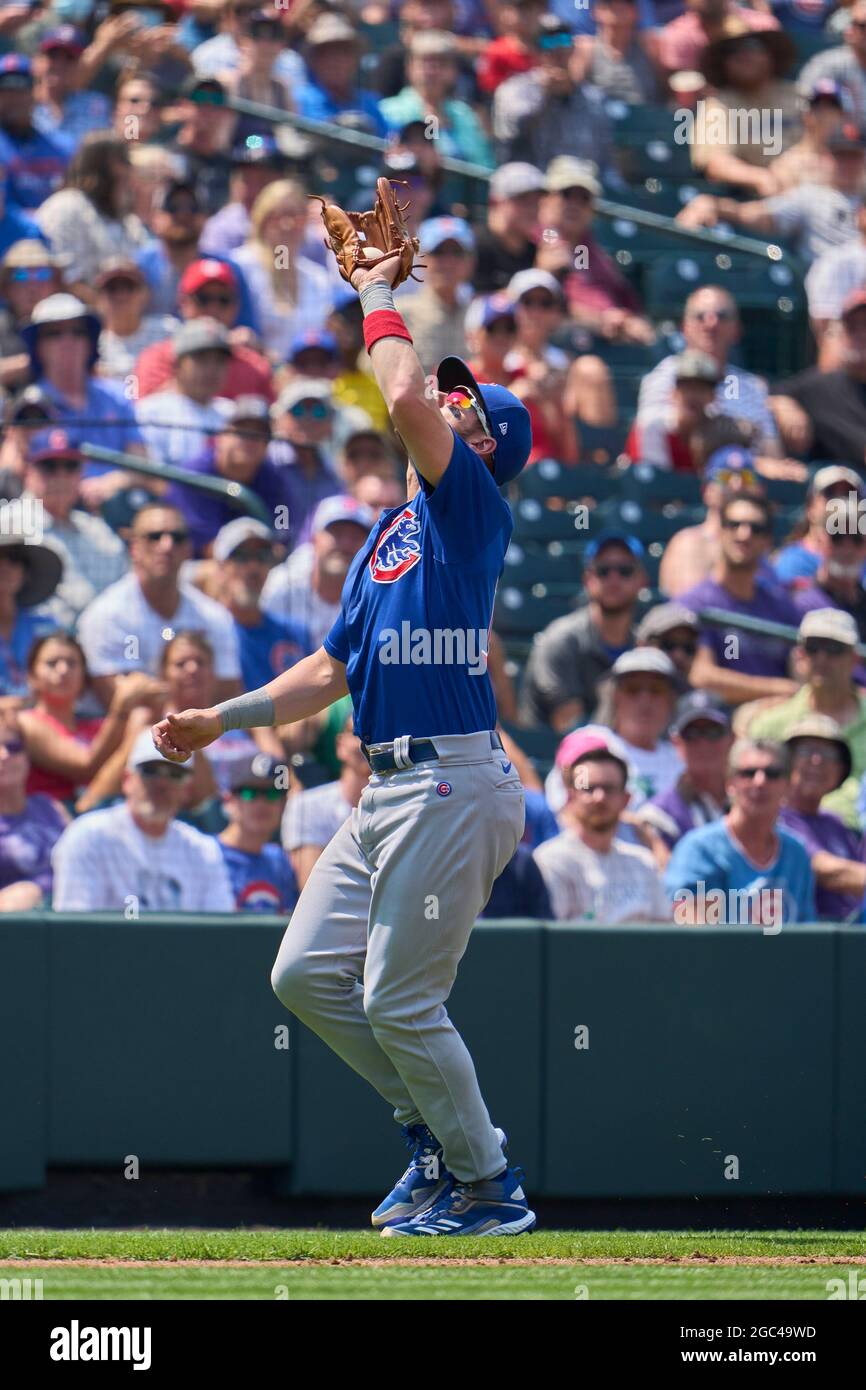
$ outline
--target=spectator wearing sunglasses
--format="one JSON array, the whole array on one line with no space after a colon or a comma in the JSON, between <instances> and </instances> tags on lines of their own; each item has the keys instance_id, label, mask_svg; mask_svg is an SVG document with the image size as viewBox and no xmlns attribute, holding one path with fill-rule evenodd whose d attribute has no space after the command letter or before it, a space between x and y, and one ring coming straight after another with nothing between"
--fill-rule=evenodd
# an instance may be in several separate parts
<instances>
[{"instance_id":1,"label":"spectator wearing sunglasses","mask_svg":"<svg viewBox=\"0 0 866 1390\"><path fill-rule=\"evenodd\" d=\"M468 302L472 295L471 282L475 259L475 245L473 231L463 219L447 216L429 220L421 225L418 233L427 266L423 286L401 303L401 311L425 370L432 371L442 358L453 355L466 357L465 320Z\"/></svg>"},{"instance_id":2,"label":"spectator wearing sunglasses","mask_svg":"<svg viewBox=\"0 0 866 1390\"><path fill-rule=\"evenodd\" d=\"M670 743L682 762L684 770L671 787L647 800L637 813L637 820L649 833L657 863L664 869L675 845L689 831L719 819L727 808L726 781L727 762L733 741L731 716L726 706L706 691L685 694L679 702L669 732Z\"/></svg>"},{"instance_id":3,"label":"spectator wearing sunglasses","mask_svg":"<svg viewBox=\"0 0 866 1390\"><path fill-rule=\"evenodd\" d=\"M63 573L63 563L59 550L51 545L37 544L22 534L0 534L0 698L27 696L27 656L34 640L57 627L56 621L41 607L55 591Z\"/></svg>"},{"instance_id":4,"label":"spectator wearing sunglasses","mask_svg":"<svg viewBox=\"0 0 866 1390\"><path fill-rule=\"evenodd\" d=\"M30 766L23 737L15 720L7 720L0 727L0 913L26 911L37 907L51 897L52 881L51 851L69 822L69 816L53 798L42 793L27 794L27 783Z\"/></svg>"},{"instance_id":5,"label":"spectator wearing sunglasses","mask_svg":"<svg viewBox=\"0 0 866 1390\"><path fill-rule=\"evenodd\" d=\"M235 142L232 152L228 203L207 220L199 245L203 256L229 256L245 242L251 231L250 214L257 197L268 185L283 175L287 165L286 157L280 151L272 131Z\"/></svg>"},{"instance_id":6,"label":"spectator wearing sunglasses","mask_svg":"<svg viewBox=\"0 0 866 1390\"><path fill-rule=\"evenodd\" d=\"M53 907L58 911L90 912L127 910L132 899L139 911L232 912L235 901L218 841L177 819L187 794L192 767L169 762L156 750L148 728L137 737L128 758L122 782L123 802L85 814L72 823L55 846L52 857L55 877Z\"/></svg>"},{"instance_id":7,"label":"spectator wearing sunglasses","mask_svg":"<svg viewBox=\"0 0 866 1390\"><path fill-rule=\"evenodd\" d=\"M684 347L706 354L716 362L720 375L713 403L720 414L735 416L755 424L759 430L758 449L761 454L778 457L782 452L777 425L770 407L766 384L756 375L732 364L728 358L741 336L742 327L734 299L725 289L707 284L694 291L685 302L682 324ZM666 357L643 378L638 399L637 424L640 429L650 416L657 417L670 403L680 359L678 353ZM798 453L795 440L788 446Z\"/></svg>"},{"instance_id":8,"label":"spectator wearing sunglasses","mask_svg":"<svg viewBox=\"0 0 866 1390\"><path fill-rule=\"evenodd\" d=\"M837 608L843 610L855 618L861 643L866 639L866 591L863 587L862 578L866 556L866 536L858 528L836 532L827 527L818 539L819 553L819 567L807 587L792 589L791 598L800 617L815 609Z\"/></svg>"},{"instance_id":9,"label":"spectator wearing sunglasses","mask_svg":"<svg viewBox=\"0 0 866 1390\"><path fill-rule=\"evenodd\" d=\"M784 740L795 726L813 714L833 719L838 725L851 753L852 773L839 787L826 795L823 809L835 812L849 827L859 827L857 803L860 780L866 772L866 692L854 682L854 674L857 663L858 632L854 620L849 614L834 608L810 611L801 621L798 633L797 664L804 682L790 699L762 706L744 707L742 711L742 728L754 737Z\"/></svg>"},{"instance_id":10,"label":"spectator wearing sunglasses","mask_svg":"<svg viewBox=\"0 0 866 1390\"><path fill-rule=\"evenodd\" d=\"M4 303L0 313L0 386L8 390L16 389L27 384L31 374L30 358L22 332L38 303L62 289L61 261L44 242L28 238L19 241L8 250L0 263L0 299Z\"/></svg>"},{"instance_id":11,"label":"spectator wearing sunglasses","mask_svg":"<svg viewBox=\"0 0 866 1390\"><path fill-rule=\"evenodd\" d=\"M585 551L583 579L587 600L578 610L555 620L535 638L525 673L522 696L521 717L526 724L548 724L560 734L593 716L597 703L599 682L617 658L634 644L638 595L647 582L643 548L640 542L622 532L606 531L591 542Z\"/></svg>"},{"instance_id":12,"label":"spectator wearing sunglasses","mask_svg":"<svg viewBox=\"0 0 866 1390\"><path fill-rule=\"evenodd\" d=\"M178 312L184 324L204 317L218 322L226 330L232 354L221 388L221 395L229 399L250 395L263 396L269 401L273 400L272 370L268 359L249 344L249 330L237 323L240 306L239 276L226 260L206 257L191 263L182 274L178 286ZM159 341L145 347L136 361L134 369L140 399L162 390L174 375L176 360L173 337L178 325L174 319L174 330L168 329Z\"/></svg>"},{"instance_id":13,"label":"spectator wearing sunglasses","mask_svg":"<svg viewBox=\"0 0 866 1390\"><path fill-rule=\"evenodd\" d=\"M261 752L238 762L232 770L229 790L224 796L224 809L229 823L218 839L234 896L235 911L283 913L291 910L297 901L299 890L289 858L274 838L279 829L286 801L286 766Z\"/></svg>"},{"instance_id":14,"label":"spectator wearing sunglasses","mask_svg":"<svg viewBox=\"0 0 866 1390\"><path fill-rule=\"evenodd\" d=\"M505 358L515 342L516 324L513 303L505 291L475 298L467 308L464 323L467 346L470 354L469 365L476 379L482 381L502 381L506 375Z\"/></svg>"},{"instance_id":15,"label":"spectator wearing sunglasses","mask_svg":"<svg viewBox=\"0 0 866 1390\"><path fill-rule=\"evenodd\" d=\"M822 557L822 543L827 531L828 503L847 503L852 491L858 500L866 496L866 483L853 469L832 465L817 470L810 482L803 521L799 524L792 540L779 551L773 561L773 568L779 581L787 587L797 589L807 587L820 568Z\"/></svg>"},{"instance_id":16,"label":"spectator wearing sunglasses","mask_svg":"<svg viewBox=\"0 0 866 1390\"><path fill-rule=\"evenodd\" d=\"M859 914L866 892L866 842L861 831L847 826L838 815L825 809L824 800L851 776L852 760L847 740L837 724L827 716L813 715L795 724L785 740L791 759L790 789L787 802L780 813L780 823L798 838L808 851L816 883L816 905L818 918L829 921L851 921Z\"/></svg>"},{"instance_id":17,"label":"spectator wearing sunglasses","mask_svg":"<svg viewBox=\"0 0 866 1390\"><path fill-rule=\"evenodd\" d=\"M279 9L262 7L247 14L238 38L238 62L216 74L229 96L260 104L285 112L295 111L291 85L274 72L287 38ZM233 136L238 141L244 141L250 136L272 136L273 124L251 115L240 114Z\"/></svg>"},{"instance_id":18,"label":"spectator wearing sunglasses","mask_svg":"<svg viewBox=\"0 0 866 1390\"><path fill-rule=\"evenodd\" d=\"M676 844L665 874L665 884L674 904L674 921L683 925L760 925L776 933L783 925L816 921L815 882L807 849L780 822L780 813L789 793L790 762L787 748L769 740L748 738L735 741L728 760L727 793L731 810L722 818L688 833Z\"/></svg>"},{"instance_id":19,"label":"spectator wearing sunglasses","mask_svg":"<svg viewBox=\"0 0 866 1390\"><path fill-rule=\"evenodd\" d=\"M675 533L665 548L659 572L659 584L663 593L677 598L708 577L721 557L721 505L730 496L745 496L763 499L766 495L766 484L757 471L756 459L749 449L727 445L713 451L706 461L703 472L701 497L706 511L704 520L695 526L682 528Z\"/></svg>"},{"instance_id":20,"label":"spectator wearing sunglasses","mask_svg":"<svg viewBox=\"0 0 866 1390\"><path fill-rule=\"evenodd\" d=\"M720 558L707 578L679 596L681 602L699 615L705 608L796 627L800 617L789 595L777 585L762 564L772 545L772 520L768 502L758 497L728 497L720 507ZM794 693L797 685L788 676L789 645L779 638L708 623L702 625L697 653L690 677L694 688L706 689L731 705L772 696L786 697Z\"/></svg>"},{"instance_id":21,"label":"spectator wearing sunglasses","mask_svg":"<svg viewBox=\"0 0 866 1390\"><path fill-rule=\"evenodd\" d=\"M319 503L344 491L344 486L339 478L333 453L333 439L335 423L334 383L327 379L313 379L297 376L283 388L271 412L275 438L271 454L291 492L293 501L289 516L289 539L293 545L308 537L311 519Z\"/></svg>"},{"instance_id":22,"label":"spectator wearing sunglasses","mask_svg":"<svg viewBox=\"0 0 866 1390\"><path fill-rule=\"evenodd\" d=\"M95 306L102 323L99 344L98 372L105 377L124 380L132 374L139 355L152 345L163 341L174 333L179 325L174 316L146 313L150 293L145 276L135 261L118 258L109 261L94 279Z\"/></svg>"},{"instance_id":23,"label":"spectator wearing sunglasses","mask_svg":"<svg viewBox=\"0 0 866 1390\"><path fill-rule=\"evenodd\" d=\"M98 697L108 706L118 675L128 670L157 674L163 647L175 632L184 629L206 633L214 652L217 699L240 693L240 663L237 639L231 616L223 607L179 580L181 565L192 556L189 534L182 514L174 508L155 502L146 504L134 517L129 538L131 572L100 594L86 609L79 624L79 636Z\"/></svg>"},{"instance_id":24,"label":"spectator wearing sunglasses","mask_svg":"<svg viewBox=\"0 0 866 1390\"><path fill-rule=\"evenodd\" d=\"M676 781L682 770L681 756L666 737L678 697L683 691L684 683L672 661L663 651L647 646L624 652L612 666L609 677L610 714L608 722L631 766L632 773L629 784L632 807L637 808L645 801L668 790Z\"/></svg>"},{"instance_id":25,"label":"spectator wearing sunglasses","mask_svg":"<svg viewBox=\"0 0 866 1390\"><path fill-rule=\"evenodd\" d=\"M63 574L55 592L42 609L62 626L71 627L92 600L126 573L128 566L127 550L122 540L101 517L79 506L83 473L84 457L65 429L57 426L30 433L23 477L22 500L34 499L41 511L43 529L63 559Z\"/></svg>"},{"instance_id":26,"label":"spectator wearing sunglasses","mask_svg":"<svg viewBox=\"0 0 866 1390\"><path fill-rule=\"evenodd\" d=\"M697 650L697 643L700 627L697 616L690 610L676 601L657 605L649 610L640 621L635 633L636 645L640 647L648 646L657 648L669 657L683 681L687 683Z\"/></svg>"}]
</instances>

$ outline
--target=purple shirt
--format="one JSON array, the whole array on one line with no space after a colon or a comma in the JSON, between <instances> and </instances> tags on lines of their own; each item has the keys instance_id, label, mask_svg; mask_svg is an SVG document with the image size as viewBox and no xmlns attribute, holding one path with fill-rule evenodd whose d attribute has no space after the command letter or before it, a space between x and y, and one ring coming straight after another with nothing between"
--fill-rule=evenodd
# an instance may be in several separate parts
<instances>
[{"instance_id":1,"label":"purple shirt","mask_svg":"<svg viewBox=\"0 0 866 1390\"><path fill-rule=\"evenodd\" d=\"M781 639L747 632L733 627L728 632L724 627L706 624L701 627L700 644L709 649L716 663L744 675L770 677L785 677L791 644ZM705 608L723 609L728 612L788 625L796 629L799 625L800 615L788 594L760 573L756 579L754 597L749 601L736 598L727 590L710 577L678 596L678 601L698 614ZM732 635L738 637L736 656L725 654Z\"/></svg>"},{"instance_id":2,"label":"purple shirt","mask_svg":"<svg viewBox=\"0 0 866 1390\"><path fill-rule=\"evenodd\" d=\"M0 889L21 881L34 881L46 895L50 894L52 883L51 850L65 828L66 822L60 808L52 798L41 794L33 794L27 798L24 811L20 815L9 816L0 814Z\"/></svg>"},{"instance_id":3,"label":"purple shirt","mask_svg":"<svg viewBox=\"0 0 866 1390\"><path fill-rule=\"evenodd\" d=\"M195 552L198 557L207 544L213 540L222 526L237 518L241 513L218 495L199 491L193 487L172 482L164 498L166 504L178 507L182 512L189 528ZM266 457L253 480L246 486L262 499L268 511L275 516L277 506L287 506L290 519L295 516L294 496L285 470L277 466ZM210 476L218 476L215 468L213 446L184 466L189 471ZM278 538L286 539L281 531Z\"/></svg>"},{"instance_id":4,"label":"purple shirt","mask_svg":"<svg viewBox=\"0 0 866 1390\"><path fill-rule=\"evenodd\" d=\"M796 836L804 846L811 857L822 851L860 863L866 861L866 842L860 833L848 827L834 814L819 811L816 815L803 815L786 806L779 815L779 823ZM821 920L843 921L860 911L863 896L859 893L847 894L822 888L816 877L816 909Z\"/></svg>"},{"instance_id":5,"label":"purple shirt","mask_svg":"<svg viewBox=\"0 0 866 1390\"><path fill-rule=\"evenodd\" d=\"M717 819L724 814L724 808L716 804L709 795L697 793L687 800L680 788L682 779L665 791L653 797L642 806L637 813L639 819L654 828L671 849L681 837L690 831Z\"/></svg>"}]
</instances>

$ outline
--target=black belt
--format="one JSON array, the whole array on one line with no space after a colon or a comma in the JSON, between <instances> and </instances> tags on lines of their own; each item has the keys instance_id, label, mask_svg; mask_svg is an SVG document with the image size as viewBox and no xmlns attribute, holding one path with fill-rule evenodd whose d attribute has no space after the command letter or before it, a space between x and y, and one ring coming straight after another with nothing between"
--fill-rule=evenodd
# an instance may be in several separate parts
<instances>
[{"instance_id":1,"label":"black belt","mask_svg":"<svg viewBox=\"0 0 866 1390\"><path fill-rule=\"evenodd\" d=\"M405 737L392 742L368 746L362 742L362 750L373 772L381 773L404 769L409 766L438 759L439 754L432 740ZM490 749L502 749L502 744L499 734L490 730Z\"/></svg>"}]
</instances>

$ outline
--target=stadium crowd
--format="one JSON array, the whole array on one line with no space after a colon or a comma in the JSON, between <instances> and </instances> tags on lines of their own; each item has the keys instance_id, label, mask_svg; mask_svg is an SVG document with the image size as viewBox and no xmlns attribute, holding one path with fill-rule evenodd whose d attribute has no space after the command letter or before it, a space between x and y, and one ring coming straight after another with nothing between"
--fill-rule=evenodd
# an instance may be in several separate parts
<instances>
[{"instance_id":1,"label":"stadium crowd","mask_svg":"<svg viewBox=\"0 0 866 1390\"><path fill-rule=\"evenodd\" d=\"M0 7L0 911L290 911L323 848L358 801L369 771L345 698L320 716L287 727L228 733L184 767L163 760L148 733L156 718L258 687L319 646L337 616L344 575L378 517L406 501L406 460L368 366L358 296L340 279L311 193L365 208L380 172L403 183L424 266L397 296L425 371L451 353L518 394L532 415L534 453L510 495L515 524L488 647L504 742L527 787L525 840L495 886L485 915L600 922L727 922L733 900L759 923L866 920L866 520L866 0L587 0L269 0L56 0ZM763 258L736 237L773 241Z\"/></svg>"}]
</instances>

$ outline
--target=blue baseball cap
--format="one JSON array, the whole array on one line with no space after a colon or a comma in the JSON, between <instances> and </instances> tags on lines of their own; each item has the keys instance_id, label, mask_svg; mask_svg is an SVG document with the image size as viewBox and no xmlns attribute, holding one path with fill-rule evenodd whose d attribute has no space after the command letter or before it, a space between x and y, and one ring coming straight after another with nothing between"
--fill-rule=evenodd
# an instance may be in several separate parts
<instances>
[{"instance_id":1,"label":"blue baseball cap","mask_svg":"<svg viewBox=\"0 0 866 1390\"><path fill-rule=\"evenodd\" d=\"M704 481L712 481L720 471L731 471L738 472L748 469L757 472L754 456L751 451L734 445L729 445L716 450L710 456L705 464L703 476Z\"/></svg>"},{"instance_id":2,"label":"blue baseball cap","mask_svg":"<svg viewBox=\"0 0 866 1390\"><path fill-rule=\"evenodd\" d=\"M469 224L463 219L451 216L441 216L424 221L418 229L418 237L422 250L432 253L448 241L454 241L467 253L475 250L475 237Z\"/></svg>"},{"instance_id":3,"label":"blue baseball cap","mask_svg":"<svg viewBox=\"0 0 866 1390\"><path fill-rule=\"evenodd\" d=\"M479 384L467 364L459 357L451 356L443 359L437 370L437 380L441 390L447 393L461 386L468 386L482 400L492 436L496 441L496 449L492 456L494 481L501 487L517 476L526 465L532 446L532 433L529 413L525 405L505 387L495 384Z\"/></svg>"},{"instance_id":4,"label":"blue baseball cap","mask_svg":"<svg viewBox=\"0 0 866 1390\"><path fill-rule=\"evenodd\" d=\"M612 544L617 544L627 549L637 561L644 563L646 556L645 550L640 541L623 531L612 529L603 531L588 544L584 553L584 564L590 564L605 547Z\"/></svg>"},{"instance_id":5,"label":"blue baseball cap","mask_svg":"<svg viewBox=\"0 0 866 1390\"><path fill-rule=\"evenodd\" d=\"M0 88L9 90L14 89L29 89L33 84L33 77L30 59L26 55L15 53L7 53L0 60Z\"/></svg>"},{"instance_id":6,"label":"blue baseball cap","mask_svg":"<svg viewBox=\"0 0 866 1390\"><path fill-rule=\"evenodd\" d=\"M290 344L287 355L287 361L292 362L304 351L317 349L325 352L335 359L338 355L338 344L334 335L324 330L312 330L295 335Z\"/></svg>"}]
</instances>

